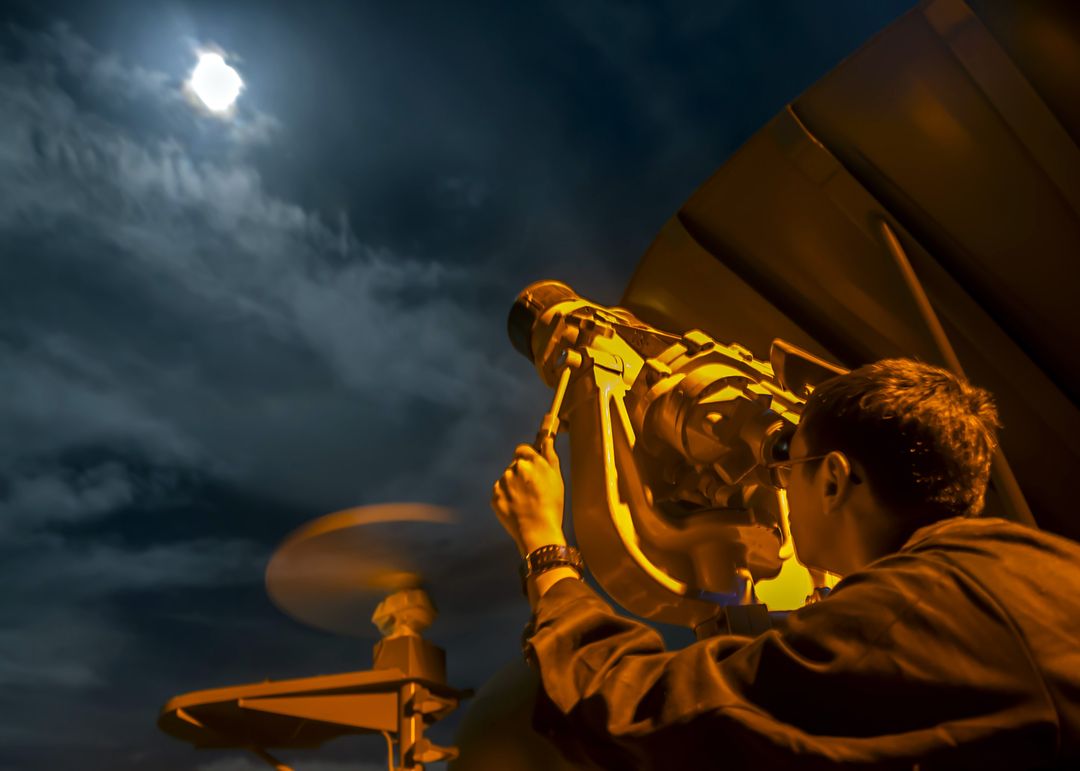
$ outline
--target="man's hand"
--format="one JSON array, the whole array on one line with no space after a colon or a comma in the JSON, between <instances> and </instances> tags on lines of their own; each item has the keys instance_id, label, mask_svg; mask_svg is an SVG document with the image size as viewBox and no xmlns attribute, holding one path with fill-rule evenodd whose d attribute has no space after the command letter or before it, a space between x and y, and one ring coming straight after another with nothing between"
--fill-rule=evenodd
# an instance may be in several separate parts
<instances>
[{"instance_id":1,"label":"man's hand","mask_svg":"<svg viewBox=\"0 0 1080 771\"><path fill-rule=\"evenodd\" d=\"M566 543L562 529L564 497L564 488L558 457L555 451L553 439L549 437L542 445L542 454L530 445L518 445L514 459L493 487L492 506L503 526L514 540L522 556L541 546Z\"/></svg>"}]
</instances>

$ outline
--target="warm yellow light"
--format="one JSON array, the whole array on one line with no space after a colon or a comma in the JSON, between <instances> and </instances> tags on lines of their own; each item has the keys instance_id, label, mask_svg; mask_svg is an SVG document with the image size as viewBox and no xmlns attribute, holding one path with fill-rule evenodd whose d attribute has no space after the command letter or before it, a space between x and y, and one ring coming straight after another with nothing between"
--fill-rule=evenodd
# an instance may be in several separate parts
<instances>
[{"instance_id":1,"label":"warm yellow light","mask_svg":"<svg viewBox=\"0 0 1080 771\"><path fill-rule=\"evenodd\" d=\"M776 578L757 582L754 588L761 602L765 603L770 610L794 610L805 604L807 598L813 591L814 586L809 571L793 557L784 561L780 574Z\"/></svg>"},{"instance_id":2,"label":"warm yellow light","mask_svg":"<svg viewBox=\"0 0 1080 771\"><path fill-rule=\"evenodd\" d=\"M243 87L243 82L235 69L228 65L220 54L211 52L200 54L199 62L192 73L189 83L193 91L208 108L215 112L224 112L232 106Z\"/></svg>"},{"instance_id":3,"label":"warm yellow light","mask_svg":"<svg viewBox=\"0 0 1080 771\"><path fill-rule=\"evenodd\" d=\"M755 584L755 591L760 601L766 604L770 611L794 610L802 607L815 588L815 583L809 570L798 561L797 557L791 556L783 562L780 574L773 579L760 581ZM824 585L831 589L839 582L840 577L830 573L823 573Z\"/></svg>"}]
</instances>

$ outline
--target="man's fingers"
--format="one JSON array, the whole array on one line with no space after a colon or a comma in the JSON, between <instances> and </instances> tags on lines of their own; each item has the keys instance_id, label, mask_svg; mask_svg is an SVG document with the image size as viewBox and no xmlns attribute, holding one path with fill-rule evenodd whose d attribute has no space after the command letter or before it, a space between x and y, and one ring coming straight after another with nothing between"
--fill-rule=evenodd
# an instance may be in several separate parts
<instances>
[{"instance_id":1,"label":"man's fingers","mask_svg":"<svg viewBox=\"0 0 1080 771\"><path fill-rule=\"evenodd\" d=\"M510 513L507 488L505 478L500 478L493 486L491 502L491 506L501 521L510 522Z\"/></svg>"},{"instance_id":2,"label":"man's fingers","mask_svg":"<svg viewBox=\"0 0 1080 771\"><path fill-rule=\"evenodd\" d=\"M509 498L508 476L510 472L508 472L497 480L493 488L492 499L493 502L505 503Z\"/></svg>"},{"instance_id":3,"label":"man's fingers","mask_svg":"<svg viewBox=\"0 0 1080 771\"><path fill-rule=\"evenodd\" d=\"M526 444L520 444L515 451L515 460L535 460L542 457L532 445Z\"/></svg>"},{"instance_id":4,"label":"man's fingers","mask_svg":"<svg viewBox=\"0 0 1080 771\"><path fill-rule=\"evenodd\" d=\"M518 446L515 453L515 462L522 461L536 462L545 461L554 468L559 468L559 459L554 446L554 437L548 437L543 440L539 452L533 445L523 444Z\"/></svg>"}]
</instances>

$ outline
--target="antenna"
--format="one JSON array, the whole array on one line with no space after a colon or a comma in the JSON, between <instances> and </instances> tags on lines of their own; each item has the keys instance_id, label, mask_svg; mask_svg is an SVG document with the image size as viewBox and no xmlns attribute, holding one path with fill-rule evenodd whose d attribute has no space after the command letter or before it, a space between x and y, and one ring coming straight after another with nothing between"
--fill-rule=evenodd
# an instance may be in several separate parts
<instances>
[{"instance_id":1,"label":"antenna","mask_svg":"<svg viewBox=\"0 0 1080 771\"><path fill-rule=\"evenodd\" d=\"M333 513L312 521L286 538L271 558L266 571L267 594L282 611L305 624L339 634L368 637L373 623L382 636L374 648L371 670L195 691L172 698L162 709L157 725L166 733L200 747L248 749L278 771L290 769L267 752L267 748L312 748L341 735L381 733L391 746L391 771L422 771L424 764L456 758L457 748L436 746L423 736L426 727L451 713L472 692L455 689L446 683L445 651L420 636L436 619L437 609L423 586L423 576L439 559L454 519L449 510L425 504L403 503L359 507Z\"/></svg>"}]
</instances>

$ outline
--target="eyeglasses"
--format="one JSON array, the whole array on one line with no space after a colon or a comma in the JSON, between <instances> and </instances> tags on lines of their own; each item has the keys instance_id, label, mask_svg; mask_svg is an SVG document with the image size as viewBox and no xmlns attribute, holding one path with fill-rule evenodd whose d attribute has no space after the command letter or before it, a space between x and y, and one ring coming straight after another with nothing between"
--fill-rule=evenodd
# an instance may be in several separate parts
<instances>
[{"instance_id":1,"label":"eyeglasses","mask_svg":"<svg viewBox=\"0 0 1080 771\"><path fill-rule=\"evenodd\" d=\"M828 454L781 460L766 464L763 468L771 470L775 487L786 489L789 485L791 476L792 466L796 464L813 461L822 460L828 456Z\"/></svg>"},{"instance_id":2,"label":"eyeglasses","mask_svg":"<svg viewBox=\"0 0 1080 771\"><path fill-rule=\"evenodd\" d=\"M791 475L791 467L796 464L826 459L831 453L826 454L774 461L763 466L772 472L773 482L774 487L785 489L789 486ZM850 479L855 484L862 483L860 478L853 470L850 474Z\"/></svg>"}]
</instances>

